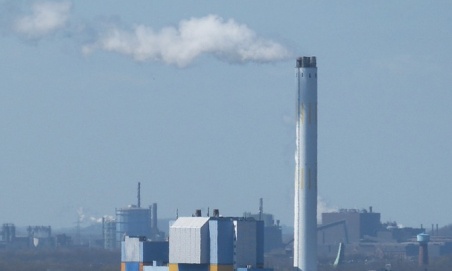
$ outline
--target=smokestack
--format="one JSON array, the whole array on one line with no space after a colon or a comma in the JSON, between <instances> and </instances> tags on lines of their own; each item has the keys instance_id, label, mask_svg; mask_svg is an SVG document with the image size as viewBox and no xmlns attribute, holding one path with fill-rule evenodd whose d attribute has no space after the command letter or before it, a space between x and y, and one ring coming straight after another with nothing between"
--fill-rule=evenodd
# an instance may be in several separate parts
<instances>
[{"instance_id":1,"label":"smokestack","mask_svg":"<svg viewBox=\"0 0 452 271\"><path fill-rule=\"evenodd\" d=\"M158 227L157 225L158 221L157 212L157 203L153 203L152 208L152 230L153 228L154 232L157 232L158 231Z\"/></svg>"},{"instance_id":2,"label":"smokestack","mask_svg":"<svg viewBox=\"0 0 452 271\"><path fill-rule=\"evenodd\" d=\"M263 198L260 198L259 205L259 218L260 222L262 220L263 208Z\"/></svg>"},{"instance_id":3,"label":"smokestack","mask_svg":"<svg viewBox=\"0 0 452 271\"><path fill-rule=\"evenodd\" d=\"M137 204L138 208L141 208L141 185L139 181L138 183L137 198Z\"/></svg>"},{"instance_id":4,"label":"smokestack","mask_svg":"<svg viewBox=\"0 0 452 271\"><path fill-rule=\"evenodd\" d=\"M296 61L297 99L296 145L295 172L294 241L294 266L296 271L317 271L317 74L316 57L300 57Z\"/></svg>"},{"instance_id":5,"label":"smokestack","mask_svg":"<svg viewBox=\"0 0 452 271\"><path fill-rule=\"evenodd\" d=\"M213 209L213 217L219 217L219 209Z\"/></svg>"},{"instance_id":6,"label":"smokestack","mask_svg":"<svg viewBox=\"0 0 452 271\"><path fill-rule=\"evenodd\" d=\"M197 217L201 217L202 216L201 209L196 209L195 214L194 216Z\"/></svg>"}]
</instances>

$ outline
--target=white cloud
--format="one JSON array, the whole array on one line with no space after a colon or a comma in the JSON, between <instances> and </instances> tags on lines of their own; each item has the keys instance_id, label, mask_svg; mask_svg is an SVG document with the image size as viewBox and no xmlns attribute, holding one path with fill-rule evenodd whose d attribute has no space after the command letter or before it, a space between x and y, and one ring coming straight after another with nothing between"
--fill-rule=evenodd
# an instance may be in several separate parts
<instances>
[{"instance_id":1,"label":"white cloud","mask_svg":"<svg viewBox=\"0 0 452 271\"><path fill-rule=\"evenodd\" d=\"M64 27L69 19L69 15L72 5L71 3L66 1L62 2L53 2L47 1L45 2L38 2L33 5L31 15L23 16L18 18L14 21L13 28L15 31L29 38L39 38L54 32L55 31Z\"/></svg>"},{"instance_id":2,"label":"white cloud","mask_svg":"<svg viewBox=\"0 0 452 271\"><path fill-rule=\"evenodd\" d=\"M139 25L135 26L131 32L113 26L100 36L97 41L83 47L83 53L89 53L98 49L114 52L133 57L137 61L161 61L165 63L182 67L186 66L202 54L211 54L222 60L235 63L254 62L270 62L284 59L290 56L288 50L278 43L258 37L255 32L243 24L239 24L231 19L227 20L215 15L208 16L180 21L178 28L166 27L157 32L150 27Z\"/></svg>"}]
</instances>

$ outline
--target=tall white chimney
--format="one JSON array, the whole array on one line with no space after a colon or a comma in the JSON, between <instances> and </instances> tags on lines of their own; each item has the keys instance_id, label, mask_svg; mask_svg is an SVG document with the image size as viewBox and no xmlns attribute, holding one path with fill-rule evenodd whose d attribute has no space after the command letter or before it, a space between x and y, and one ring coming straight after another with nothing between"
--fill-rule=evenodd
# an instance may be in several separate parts
<instances>
[{"instance_id":1,"label":"tall white chimney","mask_svg":"<svg viewBox=\"0 0 452 271\"><path fill-rule=\"evenodd\" d=\"M294 235L294 263L295 271L317 271L317 223L316 219L317 215L317 155L317 74L316 57L300 57L296 61L297 101L297 114L296 131L295 182Z\"/></svg>"}]
</instances>

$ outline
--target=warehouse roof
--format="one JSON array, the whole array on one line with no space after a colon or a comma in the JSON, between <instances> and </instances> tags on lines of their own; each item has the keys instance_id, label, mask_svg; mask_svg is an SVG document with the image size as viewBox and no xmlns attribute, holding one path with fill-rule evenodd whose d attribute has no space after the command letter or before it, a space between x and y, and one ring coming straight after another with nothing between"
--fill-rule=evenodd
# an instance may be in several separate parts
<instances>
[{"instance_id":1,"label":"warehouse roof","mask_svg":"<svg viewBox=\"0 0 452 271\"><path fill-rule=\"evenodd\" d=\"M171 227L172 228L201 228L203 225L209 221L209 217L181 217L177 219Z\"/></svg>"}]
</instances>

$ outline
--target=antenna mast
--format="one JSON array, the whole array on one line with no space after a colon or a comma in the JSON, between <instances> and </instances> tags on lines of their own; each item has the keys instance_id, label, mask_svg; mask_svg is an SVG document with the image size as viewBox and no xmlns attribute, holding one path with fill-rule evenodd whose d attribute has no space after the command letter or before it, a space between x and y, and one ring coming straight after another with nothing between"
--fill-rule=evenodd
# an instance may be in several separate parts
<instances>
[{"instance_id":1,"label":"antenna mast","mask_svg":"<svg viewBox=\"0 0 452 271\"><path fill-rule=\"evenodd\" d=\"M138 186L137 199L138 200L137 204L138 208L141 208L141 184L142 183L138 182Z\"/></svg>"}]
</instances>

